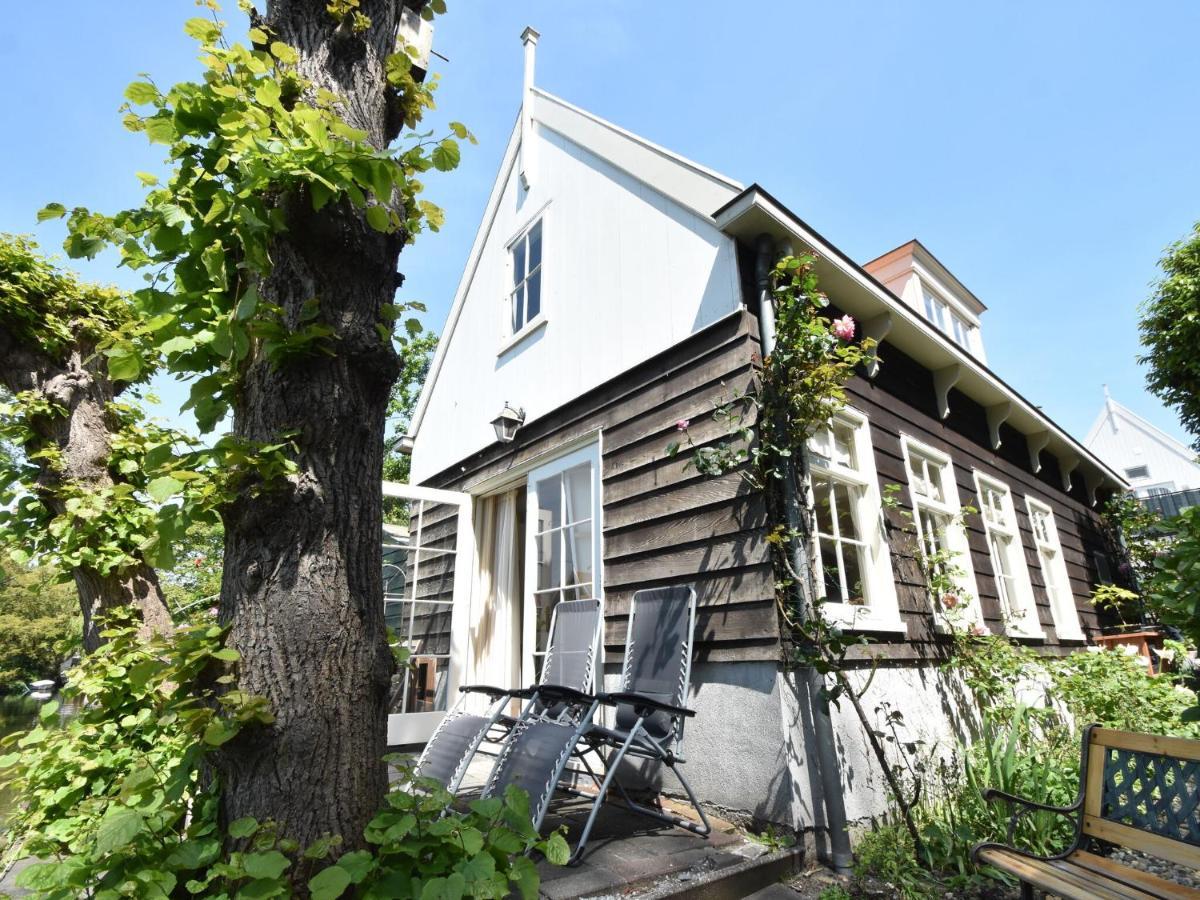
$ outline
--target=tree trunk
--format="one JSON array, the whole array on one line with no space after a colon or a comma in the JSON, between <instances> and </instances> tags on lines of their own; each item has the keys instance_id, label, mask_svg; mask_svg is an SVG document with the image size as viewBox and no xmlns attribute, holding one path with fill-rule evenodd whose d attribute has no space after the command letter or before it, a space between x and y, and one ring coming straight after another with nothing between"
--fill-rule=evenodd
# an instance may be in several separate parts
<instances>
[{"instance_id":1,"label":"tree trunk","mask_svg":"<svg viewBox=\"0 0 1200 900\"><path fill-rule=\"evenodd\" d=\"M296 434L298 471L283 486L224 510L226 540L220 618L231 625L229 643L241 652L239 689L268 698L276 722L243 733L222 748L216 763L223 777L222 818L225 823L244 816L277 822L280 835L307 844L326 834L341 835L347 848L362 847L364 826L379 809L386 786L385 752L387 701L393 663L386 641L382 602L382 465L386 407L400 365L390 339L379 334L383 305L393 302L402 234L384 235L369 228L361 211L333 202L315 213L306 195L281 199L289 228L272 246L273 269L258 293L282 309L288 325L297 326L306 301L319 300L319 321L335 330L331 351L280 365L255 356L247 366L234 409L236 435L255 441L274 441L287 431ZM322 0L278 0L269 5L264 23L300 54L300 76L345 98L346 122L367 132L377 148L389 144L385 58L395 49L401 2L363 2L360 10L372 20L369 30L357 35L337 26Z\"/></svg>"},{"instance_id":2,"label":"tree trunk","mask_svg":"<svg viewBox=\"0 0 1200 900\"><path fill-rule=\"evenodd\" d=\"M89 342L81 342L67 350L64 359L54 360L38 349L21 345L6 329L0 326L0 380L12 393L34 391L65 411L65 416L50 416L33 423L43 444L59 449L62 461L61 471L41 460L38 479L44 490L42 500L57 515L66 511L58 488L69 483L87 491L113 487L114 480L108 466L111 443L111 420L107 407L119 390L105 372L105 362ZM91 652L103 643L99 633L104 613L133 606L140 613L143 637L153 633L170 633L174 627L155 571L139 557L130 567L105 575L85 565L73 569L83 618L82 640L85 651Z\"/></svg>"}]
</instances>

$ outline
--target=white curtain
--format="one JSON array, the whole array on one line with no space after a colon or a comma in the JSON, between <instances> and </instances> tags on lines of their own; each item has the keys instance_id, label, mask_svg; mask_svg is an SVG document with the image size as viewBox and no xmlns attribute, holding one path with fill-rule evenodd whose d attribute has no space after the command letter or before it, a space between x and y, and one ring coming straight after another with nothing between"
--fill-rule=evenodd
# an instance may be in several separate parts
<instances>
[{"instance_id":1,"label":"white curtain","mask_svg":"<svg viewBox=\"0 0 1200 900\"><path fill-rule=\"evenodd\" d=\"M516 529L518 490L482 498L476 502L476 535L479 563L471 603L471 629L465 683L489 684L501 687L516 686L519 680L520 648L519 545Z\"/></svg>"}]
</instances>

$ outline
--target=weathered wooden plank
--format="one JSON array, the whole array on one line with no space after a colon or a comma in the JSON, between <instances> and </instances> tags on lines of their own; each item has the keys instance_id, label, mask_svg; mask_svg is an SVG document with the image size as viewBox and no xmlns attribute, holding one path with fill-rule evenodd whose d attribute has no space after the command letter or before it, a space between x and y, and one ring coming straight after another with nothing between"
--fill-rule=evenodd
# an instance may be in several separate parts
<instances>
[{"instance_id":1,"label":"weathered wooden plank","mask_svg":"<svg viewBox=\"0 0 1200 900\"><path fill-rule=\"evenodd\" d=\"M775 578L771 563L737 569L703 572L684 580L696 589L698 607L773 600L775 595ZM661 582L652 579L643 584L636 584L605 591L605 610L608 615L627 615L634 593L641 588L657 586L661 583L678 583L681 579L667 579Z\"/></svg>"},{"instance_id":2,"label":"weathered wooden plank","mask_svg":"<svg viewBox=\"0 0 1200 900\"><path fill-rule=\"evenodd\" d=\"M774 600L748 604L709 606L698 609L694 638L697 643L715 643L731 640L751 640L772 639L778 635L778 625L776 608ZM623 645L626 637L628 617L627 615L606 615L605 630L605 645Z\"/></svg>"},{"instance_id":3,"label":"weathered wooden plank","mask_svg":"<svg viewBox=\"0 0 1200 900\"><path fill-rule=\"evenodd\" d=\"M624 557L605 563L604 578L606 591L622 585L640 585L652 580L685 580L703 572L751 566L770 561L770 547L759 532L742 532L722 538L702 541L668 551L634 557Z\"/></svg>"},{"instance_id":4,"label":"weathered wooden plank","mask_svg":"<svg viewBox=\"0 0 1200 900\"><path fill-rule=\"evenodd\" d=\"M766 527L767 517L765 503L761 496L752 495L698 511L688 510L644 523L640 522L617 529L606 527L604 531L604 549L606 564L624 556L658 550L694 541L716 538L746 530L760 529Z\"/></svg>"},{"instance_id":5,"label":"weathered wooden plank","mask_svg":"<svg viewBox=\"0 0 1200 900\"><path fill-rule=\"evenodd\" d=\"M604 525L606 529L615 529L638 523L664 518L716 504L736 500L755 492L739 473L733 472L722 476L710 478L665 490L660 493L604 506Z\"/></svg>"}]
</instances>

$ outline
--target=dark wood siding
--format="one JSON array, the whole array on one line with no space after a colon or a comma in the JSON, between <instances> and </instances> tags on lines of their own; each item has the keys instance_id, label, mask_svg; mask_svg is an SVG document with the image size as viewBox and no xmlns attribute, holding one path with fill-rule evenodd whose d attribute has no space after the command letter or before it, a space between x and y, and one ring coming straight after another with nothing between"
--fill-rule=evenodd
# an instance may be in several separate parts
<instances>
[{"instance_id":1,"label":"dark wood siding","mask_svg":"<svg viewBox=\"0 0 1200 900\"><path fill-rule=\"evenodd\" d=\"M1058 652L1058 641L1025 503L1026 495L1043 502L1053 510L1082 627L1090 639L1098 633L1096 611L1086 599L1097 580L1093 554L1105 552L1098 513L1088 504L1081 477L1076 477L1070 494L1061 490L1061 476L1054 456L1041 454L1041 471L1033 474L1024 435L1005 425L1000 428L1001 447L991 450L985 409L955 389L949 396L950 413L945 420L938 419L932 375L916 362L885 342L879 352L882 364L875 380L855 376L849 387L850 404L868 417L880 482L908 485L900 439L903 434L948 454L952 458L961 504L979 507L973 474L976 470L1002 482L1010 488L1042 628L1048 636L1044 644ZM892 539L892 561L901 612L909 631L906 638L881 636L879 641L893 645L884 652L900 659L932 655L936 639L920 570L912 554L912 540ZM978 595L988 628L1002 634L1001 610L981 515L974 513L965 518ZM908 518L889 512L893 530L908 525ZM904 508L909 511L907 490L899 494Z\"/></svg>"},{"instance_id":2,"label":"dark wood siding","mask_svg":"<svg viewBox=\"0 0 1200 900\"><path fill-rule=\"evenodd\" d=\"M603 498L603 566L607 621L606 645L609 661L620 657L631 598L636 589L686 580L696 584L699 607L697 634L699 660L773 660L779 657L779 629L774 600L774 576L764 530L766 515L761 495L738 472L715 478L700 474L687 464L694 452L689 446L670 458L666 447L681 437L675 423L690 419L689 436L696 447L709 447L727 438L726 427L712 421L713 408L745 393L752 386L758 360L757 323L750 315L732 315L550 414L525 424L513 446L492 446L427 482L431 486L463 491L538 458L598 430L601 434Z\"/></svg>"},{"instance_id":3,"label":"dark wood siding","mask_svg":"<svg viewBox=\"0 0 1200 900\"><path fill-rule=\"evenodd\" d=\"M602 434L603 558L609 659L620 656L630 601L636 589L684 580L694 581L699 595L698 658L709 661L778 659L780 650L779 624L774 599L774 574L765 534L766 512L761 494L738 472L711 478L686 465L694 451L688 447L672 459L665 448L679 437L676 421L690 419L689 436L696 446L711 447L728 438L726 425L713 421L713 408L739 396L753 385L759 361L756 319L747 312L727 318L546 416L525 424L513 446L493 445L427 482L433 486L464 491L598 431ZM1002 447L991 450L984 408L955 390L951 391L949 418L938 419L931 373L886 343L879 349L883 363L876 380L856 376L849 386L850 404L869 417L880 484L907 483L900 440L903 433L952 456L962 504L976 505L973 470L978 469L1010 486L1047 647L1059 653L1051 613L1025 507L1024 496L1032 496L1053 508L1082 627L1090 637L1097 631L1095 611L1085 600L1096 580L1093 551L1104 551L1097 514L1087 503L1081 483L1069 494L1062 491L1056 459L1043 453L1040 473L1031 472L1024 436L1002 425ZM892 565L908 636L880 635L873 652L898 661L936 656L939 646L920 571L906 541L894 541ZM999 632L1001 615L981 518L976 513L966 519L980 602L988 625Z\"/></svg>"}]
</instances>

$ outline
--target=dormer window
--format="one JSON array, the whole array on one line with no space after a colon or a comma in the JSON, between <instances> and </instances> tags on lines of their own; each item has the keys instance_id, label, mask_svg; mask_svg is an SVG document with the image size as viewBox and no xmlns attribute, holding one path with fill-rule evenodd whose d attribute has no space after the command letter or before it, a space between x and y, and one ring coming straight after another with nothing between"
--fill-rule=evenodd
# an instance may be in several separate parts
<instances>
[{"instance_id":1,"label":"dormer window","mask_svg":"<svg viewBox=\"0 0 1200 900\"><path fill-rule=\"evenodd\" d=\"M926 317L932 324L966 350L974 351L973 333L975 328L956 312L950 308L949 304L925 288L923 296Z\"/></svg>"},{"instance_id":2,"label":"dormer window","mask_svg":"<svg viewBox=\"0 0 1200 900\"><path fill-rule=\"evenodd\" d=\"M538 321L542 312L541 282L542 256L542 220L539 219L511 244L512 288L508 297L510 329L510 335L518 335Z\"/></svg>"}]
</instances>

